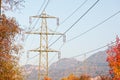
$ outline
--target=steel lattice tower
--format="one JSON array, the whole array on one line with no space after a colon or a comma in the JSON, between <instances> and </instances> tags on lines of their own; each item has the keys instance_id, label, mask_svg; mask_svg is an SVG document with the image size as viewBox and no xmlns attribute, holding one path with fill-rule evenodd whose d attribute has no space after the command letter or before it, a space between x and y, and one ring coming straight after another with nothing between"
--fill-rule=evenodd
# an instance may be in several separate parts
<instances>
[{"instance_id":1,"label":"steel lattice tower","mask_svg":"<svg viewBox=\"0 0 120 80\"><path fill-rule=\"evenodd\" d=\"M42 20L40 30L40 32L26 32L29 34L36 34L40 35L40 45L39 49L31 50L29 51L38 52L39 52L39 65L38 76L38 80L42 80L43 78L48 76L48 53L51 52L58 52L58 53L61 51L57 51L49 48L48 41L48 36L51 35L64 35L64 34L52 32L48 32L47 21L48 18L52 18L59 19L56 17L47 15L45 12L46 11L42 12L42 14L37 16L32 16L30 17L37 18L41 18Z\"/></svg>"}]
</instances>

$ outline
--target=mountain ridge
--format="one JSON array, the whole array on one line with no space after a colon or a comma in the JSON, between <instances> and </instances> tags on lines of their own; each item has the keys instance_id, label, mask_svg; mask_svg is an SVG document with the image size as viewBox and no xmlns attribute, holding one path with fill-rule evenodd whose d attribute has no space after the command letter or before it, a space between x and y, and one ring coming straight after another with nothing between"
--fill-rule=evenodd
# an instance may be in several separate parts
<instances>
[{"instance_id":1,"label":"mountain ridge","mask_svg":"<svg viewBox=\"0 0 120 80\"><path fill-rule=\"evenodd\" d=\"M87 74L93 76L102 75L100 74L104 75L108 75L109 67L107 65L109 64L106 62L106 58L107 56L106 51L102 51L98 52L92 55L85 60L83 61L79 61L74 58L63 58L59 60L56 62L55 62L49 66L49 77L53 78L51 79L53 80L57 80L55 79L59 80L63 77L67 76L72 73L79 76L79 75L83 74ZM37 80L37 74L38 70L34 69L34 68L38 66L30 65L28 66L34 66L33 70L32 70L31 74L28 75L28 79L26 80L33 80L31 79ZM29 70L28 67L27 69Z\"/></svg>"}]
</instances>

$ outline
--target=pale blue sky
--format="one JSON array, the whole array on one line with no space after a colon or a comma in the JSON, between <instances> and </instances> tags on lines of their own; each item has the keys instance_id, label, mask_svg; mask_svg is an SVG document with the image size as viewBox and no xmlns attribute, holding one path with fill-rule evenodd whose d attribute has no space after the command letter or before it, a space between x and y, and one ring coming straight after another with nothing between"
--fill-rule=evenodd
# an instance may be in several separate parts
<instances>
[{"instance_id":1,"label":"pale blue sky","mask_svg":"<svg viewBox=\"0 0 120 80\"><path fill-rule=\"evenodd\" d=\"M67 58L84 53L85 52L98 48L107 44L114 40L115 40L116 35L119 35L120 37L120 14L117 15L98 27L93 30L90 31L84 35L72 41L67 43L62 47L61 52L61 57L67 57ZM82 33L87 30L96 25L107 18L114 14L120 10L120 0L100 0L94 8L88 12L88 14L83 17L67 34L66 32L66 39L68 40ZM50 0L50 1L46 9L46 13L53 16L59 17L60 23L73 12L76 8L82 4L85 0ZM29 28L29 16L38 15L40 15L38 14L37 14L42 4L43 4L44 0L25 0L25 9L24 7L21 11L21 13L17 12L7 12L6 14L9 16L14 16L21 26L22 27L27 28L25 29ZM89 8L96 0L88 0L77 12L66 21L62 24L59 27L57 31L62 33L65 31ZM38 47L39 41L38 37L34 36L29 36L24 45L26 51L30 49L34 49ZM55 30L56 24L56 20L48 20L48 27L53 30ZM51 48L58 50L62 43L62 38L54 44ZM23 53L21 57L21 64L25 64L26 60L26 53ZM29 60L28 63L33 64L33 63L36 64L38 63L38 59L36 58ZM30 52L29 57L32 57L38 53L31 53ZM50 53L49 58L50 59L56 53ZM38 29L40 26L40 21L35 28L36 29ZM58 38L56 37L52 39L51 43ZM57 56L56 55L56 59L52 60L55 61L57 60ZM40 10L40 13L41 13L42 10ZM33 23L32 25L35 23L33 21ZM47 0L44 1L46 1L47 3ZM30 26L32 27L34 26Z\"/></svg>"}]
</instances>

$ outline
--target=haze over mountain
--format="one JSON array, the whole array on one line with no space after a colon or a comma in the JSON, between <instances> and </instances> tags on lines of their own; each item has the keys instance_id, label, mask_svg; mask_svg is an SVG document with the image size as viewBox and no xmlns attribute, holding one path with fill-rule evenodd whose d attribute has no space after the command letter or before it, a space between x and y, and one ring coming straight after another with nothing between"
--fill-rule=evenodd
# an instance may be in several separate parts
<instances>
[{"instance_id":1,"label":"haze over mountain","mask_svg":"<svg viewBox=\"0 0 120 80\"><path fill-rule=\"evenodd\" d=\"M79 76L79 75L83 74L87 74L92 76L103 75L108 75L109 67L107 65L109 64L106 62L106 58L107 56L105 52L106 51L102 51L98 52L92 55L82 62L77 60L73 58L65 58L61 59L58 61L50 65L49 70L49 77L53 78L51 79L54 80L59 80L64 77L67 76L72 73ZM24 68L26 68L27 76L28 74L27 78L29 78L26 80L37 80L38 73L37 75L38 70L38 66L32 65L25 65Z\"/></svg>"}]
</instances>

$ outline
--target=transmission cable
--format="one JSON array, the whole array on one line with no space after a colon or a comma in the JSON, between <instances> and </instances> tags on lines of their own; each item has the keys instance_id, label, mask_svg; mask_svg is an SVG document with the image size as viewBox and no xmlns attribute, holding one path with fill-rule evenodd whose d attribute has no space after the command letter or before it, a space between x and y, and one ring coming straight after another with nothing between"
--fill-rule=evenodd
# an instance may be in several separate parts
<instances>
[{"instance_id":1,"label":"transmission cable","mask_svg":"<svg viewBox=\"0 0 120 80\"><path fill-rule=\"evenodd\" d=\"M32 29L28 32L30 32L34 29L37 24L39 20L40 19L37 19L32 28L29 29ZM37 13L38 15L40 12L40 11L45 4L46 0L44 0L44 1ZM30 22L30 26L29 27L31 27L32 26ZM29 35L25 38L27 39ZM34 18L33 23L35 20Z\"/></svg>"},{"instance_id":2,"label":"transmission cable","mask_svg":"<svg viewBox=\"0 0 120 80\"><path fill-rule=\"evenodd\" d=\"M77 36L72 38L72 39L67 40L66 43L70 42L84 35L90 31L98 27L104 23L109 20L115 16L120 13L120 11L117 12L104 20L91 28L82 33ZM65 44L64 42L60 47L60 50Z\"/></svg>"},{"instance_id":3,"label":"transmission cable","mask_svg":"<svg viewBox=\"0 0 120 80\"><path fill-rule=\"evenodd\" d=\"M64 23L66 21L74 14L85 4L88 0L86 0L77 8L67 17L62 21L60 25Z\"/></svg>"},{"instance_id":4,"label":"transmission cable","mask_svg":"<svg viewBox=\"0 0 120 80\"><path fill-rule=\"evenodd\" d=\"M107 18L98 24L91 28L79 35L73 38L68 40L67 42L69 42L76 39L81 36L96 28L104 23L115 16L120 13L120 11L117 12L111 16ZM91 51L89 51L86 53L91 53L92 52L100 49L106 47L106 45L104 46L99 48ZM64 45L66 43L64 43L60 46L59 50L61 50L61 49ZM83 55L83 54L82 53L82 55Z\"/></svg>"},{"instance_id":5,"label":"transmission cable","mask_svg":"<svg viewBox=\"0 0 120 80\"><path fill-rule=\"evenodd\" d=\"M38 14L39 14L41 10L44 5L46 0L44 0L44 1L37 13ZM34 24L32 29L29 31L32 31L35 27L39 20L38 18L37 20ZM34 19L33 23L35 21Z\"/></svg>"},{"instance_id":6,"label":"transmission cable","mask_svg":"<svg viewBox=\"0 0 120 80\"><path fill-rule=\"evenodd\" d=\"M80 18L74 22L63 34L65 34L75 26L87 13L100 1L98 0L85 12L82 16L78 17ZM61 38L63 36L61 36L57 38L54 42L49 45L49 48L51 46Z\"/></svg>"},{"instance_id":7,"label":"transmission cable","mask_svg":"<svg viewBox=\"0 0 120 80\"><path fill-rule=\"evenodd\" d=\"M115 43L117 41L115 41L111 43L98 48L87 52L83 53L82 54L70 57L71 58L73 58L81 56L87 54L89 54L96 51L104 48Z\"/></svg>"},{"instance_id":8,"label":"transmission cable","mask_svg":"<svg viewBox=\"0 0 120 80\"><path fill-rule=\"evenodd\" d=\"M71 27L66 30L63 34L65 34L75 26L75 24L77 24L89 11L100 1L98 0L85 12L81 17L80 15L80 18L72 25L71 26ZM86 0L83 4L74 11L70 16L71 16L81 7L88 1ZM57 38L54 42L49 45L49 48L51 46L61 38L63 36L61 36ZM63 43L61 47L58 49L61 49L65 43ZM69 18L69 17L68 16L68 18ZM66 19L67 21L67 18ZM64 19L64 21L65 21L65 20Z\"/></svg>"},{"instance_id":9,"label":"transmission cable","mask_svg":"<svg viewBox=\"0 0 120 80\"><path fill-rule=\"evenodd\" d=\"M86 0L78 7L67 17L59 24L61 25L66 21L74 14L85 4L88 0ZM57 31L59 27L56 27L54 31L55 33ZM50 42L52 40L53 36L52 36L49 41Z\"/></svg>"},{"instance_id":10,"label":"transmission cable","mask_svg":"<svg viewBox=\"0 0 120 80\"><path fill-rule=\"evenodd\" d=\"M52 62L55 57L56 59L57 54L56 54L50 59L49 63L51 63Z\"/></svg>"},{"instance_id":11,"label":"transmission cable","mask_svg":"<svg viewBox=\"0 0 120 80\"><path fill-rule=\"evenodd\" d=\"M51 0L48 0L47 3L44 8L43 11L46 9L50 1Z\"/></svg>"},{"instance_id":12,"label":"transmission cable","mask_svg":"<svg viewBox=\"0 0 120 80\"><path fill-rule=\"evenodd\" d=\"M120 13L120 11L117 12L111 16L101 22L93 27L84 32L77 36L72 38L73 39L69 39L68 42L69 42L76 39L85 34L94 29L98 27L107 21L115 16Z\"/></svg>"},{"instance_id":13,"label":"transmission cable","mask_svg":"<svg viewBox=\"0 0 120 80\"><path fill-rule=\"evenodd\" d=\"M42 12L45 11L45 10L47 7L50 1L48 0L46 6L45 4L46 0L44 0L43 4L42 5L37 13L38 15L40 12L40 11L44 5L45 5L45 6L42 11ZM29 32L31 32L35 27L39 21L39 18L38 18L33 26ZM33 23L35 21L34 19ZM28 37L27 35L27 37L26 40ZM41 14L40 13L40 15L41 15ZM31 25L30 24L30 26L31 26Z\"/></svg>"}]
</instances>

